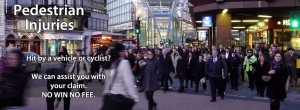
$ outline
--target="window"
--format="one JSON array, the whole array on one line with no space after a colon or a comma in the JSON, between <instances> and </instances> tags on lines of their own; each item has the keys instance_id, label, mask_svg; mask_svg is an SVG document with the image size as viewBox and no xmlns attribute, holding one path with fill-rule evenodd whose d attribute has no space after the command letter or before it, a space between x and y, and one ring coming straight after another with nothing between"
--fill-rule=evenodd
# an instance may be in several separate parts
<instances>
[{"instance_id":1,"label":"window","mask_svg":"<svg viewBox=\"0 0 300 110\"><path fill-rule=\"evenodd\" d=\"M101 22L100 21L102 20L98 19L97 22L97 30L101 30L100 29Z\"/></svg>"},{"instance_id":2,"label":"window","mask_svg":"<svg viewBox=\"0 0 300 110\"><path fill-rule=\"evenodd\" d=\"M92 29L92 18L88 18L88 28Z\"/></svg>"},{"instance_id":3,"label":"window","mask_svg":"<svg viewBox=\"0 0 300 110\"><path fill-rule=\"evenodd\" d=\"M98 19L93 18L93 29L96 29L97 28L96 24L97 26L97 21L96 20Z\"/></svg>"},{"instance_id":4,"label":"window","mask_svg":"<svg viewBox=\"0 0 300 110\"><path fill-rule=\"evenodd\" d=\"M100 24L100 30L104 30L104 20L99 20L101 21Z\"/></svg>"},{"instance_id":5,"label":"window","mask_svg":"<svg viewBox=\"0 0 300 110\"><path fill-rule=\"evenodd\" d=\"M108 28L107 20L104 20L104 30L106 30L107 32Z\"/></svg>"}]
</instances>

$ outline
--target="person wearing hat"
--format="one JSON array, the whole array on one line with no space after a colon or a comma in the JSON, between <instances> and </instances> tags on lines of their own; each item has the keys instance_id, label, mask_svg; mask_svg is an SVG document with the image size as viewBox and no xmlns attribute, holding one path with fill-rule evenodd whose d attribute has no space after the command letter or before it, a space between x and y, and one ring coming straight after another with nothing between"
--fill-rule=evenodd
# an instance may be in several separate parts
<instances>
[{"instance_id":1,"label":"person wearing hat","mask_svg":"<svg viewBox=\"0 0 300 110\"><path fill-rule=\"evenodd\" d=\"M75 54L77 58L77 60L73 62L73 63L68 72L70 74L74 74L75 76L77 75L81 75L79 76L83 75L85 76L90 75L90 65L87 60L81 60L82 56L83 57L81 53L82 53L82 50L81 49L77 49L75 52ZM74 83L77 84L75 83L82 84L86 84L87 79L74 79ZM85 92L85 89L83 88L79 88L79 92Z\"/></svg>"},{"instance_id":2,"label":"person wearing hat","mask_svg":"<svg viewBox=\"0 0 300 110\"><path fill-rule=\"evenodd\" d=\"M291 82L291 86L295 88L296 88L297 80L297 73L296 64L298 56L295 52L293 48L288 48L288 52L284 55L284 60L285 58L284 62L287 67L287 71L290 77Z\"/></svg>"},{"instance_id":3,"label":"person wearing hat","mask_svg":"<svg viewBox=\"0 0 300 110\"><path fill-rule=\"evenodd\" d=\"M253 54L253 50L249 49L247 52L247 56L245 57L243 65L246 72L248 76L249 84L249 88L252 90L254 90L254 81L253 72L255 71L253 67L253 65L257 60L256 56L254 55Z\"/></svg>"}]
</instances>

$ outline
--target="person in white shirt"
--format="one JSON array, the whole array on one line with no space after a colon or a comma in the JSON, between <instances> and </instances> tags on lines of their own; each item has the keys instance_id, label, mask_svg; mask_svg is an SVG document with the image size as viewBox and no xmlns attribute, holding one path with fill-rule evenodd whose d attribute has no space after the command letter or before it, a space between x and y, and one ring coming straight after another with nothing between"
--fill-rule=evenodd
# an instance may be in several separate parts
<instances>
[{"instance_id":1,"label":"person in white shirt","mask_svg":"<svg viewBox=\"0 0 300 110\"><path fill-rule=\"evenodd\" d=\"M111 47L109 49L107 53L111 56L110 61L104 63L103 68L104 66L104 73L106 77L104 91L103 90L103 95L110 94L120 94L127 98L134 100L135 104L139 101L138 92L136 88L135 87L134 77L132 72L131 69L129 61L122 58L124 55L124 48L123 44L116 43ZM102 110L104 109L104 105L106 109L113 110L130 110L133 108L127 109L119 107L121 106L111 105L105 105L104 103ZM113 82L114 75L116 74L115 80Z\"/></svg>"}]
</instances>

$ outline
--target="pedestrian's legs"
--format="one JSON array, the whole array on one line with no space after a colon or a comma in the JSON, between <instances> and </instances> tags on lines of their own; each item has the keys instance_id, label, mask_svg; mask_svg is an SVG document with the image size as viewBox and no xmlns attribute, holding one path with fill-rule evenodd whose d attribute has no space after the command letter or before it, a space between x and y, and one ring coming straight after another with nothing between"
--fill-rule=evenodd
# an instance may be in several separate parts
<instances>
[{"instance_id":1,"label":"pedestrian's legs","mask_svg":"<svg viewBox=\"0 0 300 110\"><path fill-rule=\"evenodd\" d=\"M156 103L153 98L154 92L152 91L147 91L146 93L146 97L148 101L148 108L149 110L153 110L153 107L157 106L156 105Z\"/></svg>"},{"instance_id":2,"label":"pedestrian's legs","mask_svg":"<svg viewBox=\"0 0 300 110\"><path fill-rule=\"evenodd\" d=\"M61 69L65 71L67 64L66 62L61 62Z\"/></svg>"},{"instance_id":3,"label":"pedestrian's legs","mask_svg":"<svg viewBox=\"0 0 300 110\"><path fill-rule=\"evenodd\" d=\"M253 78L252 71L248 71L247 74L248 74L249 84L249 88L252 90L254 90L254 82Z\"/></svg>"},{"instance_id":4,"label":"pedestrian's legs","mask_svg":"<svg viewBox=\"0 0 300 110\"><path fill-rule=\"evenodd\" d=\"M64 110L70 110L70 97L66 97L65 99L64 97Z\"/></svg>"},{"instance_id":5,"label":"pedestrian's legs","mask_svg":"<svg viewBox=\"0 0 300 110\"><path fill-rule=\"evenodd\" d=\"M245 81L245 75L244 77L245 73L245 72L243 68L242 69L241 74L241 78L244 83Z\"/></svg>"},{"instance_id":6,"label":"pedestrian's legs","mask_svg":"<svg viewBox=\"0 0 300 110\"><path fill-rule=\"evenodd\" d=\"M188 81L189 81L186 77L185 80L186 84L185 82L185 88L188 88Z\"/></svg>"},{"instance_id":7,"label":"pedestrian's legs","mask_svg":"<svg viewBox=\"0 0 300 110\"><path fill-rule=\"evenodd\" d=\"M80 88L79 91L80 93L85 92L85 89L84 88ZM84 84L84 80L80 80L79 79L78 84Z\"/></svg>"},{"instance_id":8,"label":"pedestrian's legs","mask_svg":"<svg viewBox=\"0 0 300 110\"><path fill-rule=\"evenodd\" d=\"M258 79L255 80L255 84L257 91L257 95L260 95L261 93L261 87L262 85Z\"/></svg>"},{"instance_id":9,"label":"pedestrian's legs","mask_svg":"<svg viewBox=\"0 0 300 110\"><path fill-rule=\"evenodd\" d=\"M193 83L194 85L193 79L190 79L191 87L192 89L193 87Z\"/></svg>"},{"instance_id":10,"label":"pedestrian's legs","mask_svg":"<svg viewBox=\"0 0 300 110\"><path fill-rule=\"evenodd\" d=\"M184 90L184 78L181 76L179 76L179 80L180 84L179 92L183 92Z\"/></svg>"},{"instance_id":11,"label":"pedestrian's legs","mask_svg":"<svg viewBox=\"0 0 300 110\"><path fill-rule=\"evenodd\" d=\"M164 75L164 91L169 91L168 78L169 73L164 73L165 77Z\"/></svg>"},{"instance_id":12,"label":"pedestrian's legs","mask_svg":"<svg viewBox=\"0 0 300 110\"><path fill-rule=\"evenodd\" d=\"M226 80L221 78L218 78L216 83L218 84L216 84L218 89L218 95L222 98L220 99L224 99L224 94L226 87Z\"/></svg>"},{"instance_id":13,"label":"pedestrian's legs","mask_svg":"<svg viewBox=\"0 0 300 110\"><path fill-rule=\"evenodd\" d=\"M47 106L47 110L54 110L54 104L55 98L53 97L48 97L47 99L46 97Z\"/></svg>"},{"instance_id":14,"label":"pedestrian's legs","mask_svg":"<svg viewBox=\"0 0 300 110\"><path fill-rule=\"evenodd\" d=\"M94 69L92 68L90 69L91 75L95 75L96 72L98 72ZM92 80L90 76L89 82L92 82Z\"/></svg>"},{"instance_id":15,"label":"pedestrian's legs","mask_svg":"<svg viewBox=\"0 0 300 110\"><path fill-rule=\"evenodd\" d=\"M216 83L215 78L209 78L210 84L211 94L211 98L212 98L211 102L216 101Z\"/></svg>"},{"instance_id":16,"label":"pedestrian's legs","mask_svg":"<svg viewBox=\"0 0 300 110\"><path fill-rule=\"evenodd\" d=\"M198 91L200 80L200 78L196 78L195 81L195 92L199 92Z\"/></svg>"},{"instance_id":17,"label":"pedestrian's legs","mask_svg":"<svg viewBox=\"0 0 300 110\"><path fill-rule=\"evenodd\" d=\"M235 82L234 75L231 71L230 78L231 89L234 89L235 88L235 84L234 80Z\"/></svg>"},{"instance_id":18,"label":"pedestrian's legs","mask_svg":"<svg viewBox=\"0 0 300 110\"><path fill-rule=\"evenodd\" d=\"M207 87L206 83L206 82L201 85L203 85L203 89L205 92Z\"/></svg>"},{"instance_id":19,"label":"pedestrian's legs","mask_svg":"<svg viewBox=\"0 0 300 110\"><path fill-rule=\"evenodd\" d=\"M270 110L280 110L280 100L271 99L270 106Z\"/></svg>"},{"instance_id":20,"label":"pedestrian's legs","mask_svg":"<svg viewBox=\"0 0 300 110\"><path fill-rule=\"evenodd\" d=\"M172 79L170 74L168 74L168 78L170 81L171 85L173 85L173 79Z\"/></svg>"},{"instance_id":21,"label":"pedestrian's legs","mask_svg":"<svg viewBox=\"0 0 300 110\"><path fill-rule=\"evenodd\" d=\"M164 81L165 77L164 79L165 75L166 74L162 73L160 74L161 78L160 80L161 82L161 87L164 87Z\"/></svg>"}]
</instances>

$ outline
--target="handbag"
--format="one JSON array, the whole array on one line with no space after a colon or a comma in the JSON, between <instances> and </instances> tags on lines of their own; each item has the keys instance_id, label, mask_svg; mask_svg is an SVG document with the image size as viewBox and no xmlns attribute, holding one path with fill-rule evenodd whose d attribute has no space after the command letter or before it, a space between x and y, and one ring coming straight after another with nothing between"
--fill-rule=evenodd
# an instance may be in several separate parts
<instances>
[{"instance_id":1,"label":"handbag","mask_svg":"<svg viewBox=\"0 0 300 110\"><path fill-rule=\"evenodd\" d=\"M263 81L267 82L271 80L271 76L269 75L263 75L262 78ZM272 70L273 67L271 67L270 71L268 73Z\"/></svg>"},{"instance_id":2,"label":"handbag","mask_svg":"<svg viewBox=\"0 0 300 110\"><path fill-rule=\"evenodd\" d=\"M114 94L108 93L104 95L103 101L103 105L101 110L131 110L135 104L134 100L130 98L128 98L121 94ZM116 71L114 75L111 83L109 87L109 91L111 91L113 84L116 78L118 72L116 68ZM118 65L116 66L117 68L120 61L119 59L116 64Z\"/></svg>"}]
</instances>

